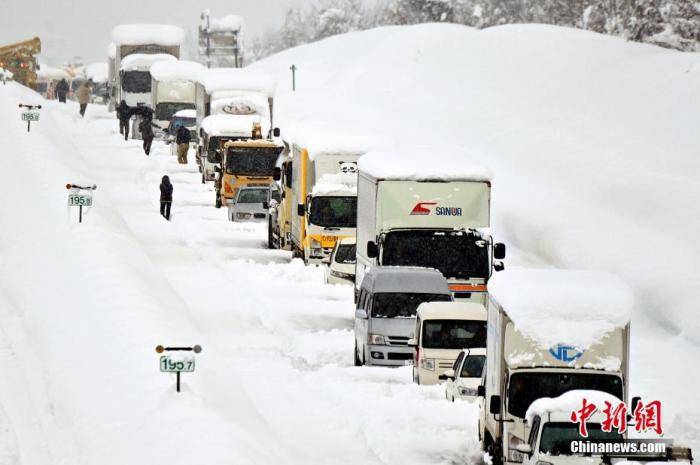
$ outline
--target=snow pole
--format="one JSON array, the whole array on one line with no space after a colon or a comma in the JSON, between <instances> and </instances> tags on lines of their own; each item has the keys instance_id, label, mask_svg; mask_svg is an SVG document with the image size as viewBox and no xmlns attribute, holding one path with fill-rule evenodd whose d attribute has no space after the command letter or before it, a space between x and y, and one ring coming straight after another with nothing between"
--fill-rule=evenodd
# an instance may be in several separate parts
<instances>
[{"instance_id":1,"label":"snow pole","mask_svg":"<svg viewBox=\"0 0 700 465\"><path fill-rule=\"evenodd\" d=\"M295 73L297 68L296 65L292 64L290 68L290 69L292 72L292 91L295 91Z\"/></svg>"},{"instance_id":2,"label":"snow pole","mask_svg":"<svg viewBox=\"0 0 700 465\"><path fill-rule=\"evenodd\" d=\"M160 371L167 373L175 373L176 377L176 392L181 392L181 372L194 372L195 368L195 363L194 356L187 358L179 358L171 359L170 355L161 355L159 361ZM194 352L196 355L202 351L202 347L199 345L195 345L190 347L184 346L167 347L159 344L155 349L158 354L163 354L164 352L179 351L183 351Z\"/></svg>"}]
</instances>

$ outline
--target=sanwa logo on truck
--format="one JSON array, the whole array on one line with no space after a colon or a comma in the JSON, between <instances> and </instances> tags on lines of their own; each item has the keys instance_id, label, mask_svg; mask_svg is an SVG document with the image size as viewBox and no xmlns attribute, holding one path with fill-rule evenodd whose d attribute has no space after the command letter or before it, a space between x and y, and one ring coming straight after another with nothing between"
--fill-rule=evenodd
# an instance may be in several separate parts
<instances>
[{"instance_id":1,"label":"sanwa logo on truck","mask_svg":"<svg viewBox=\"0 0 700 465\"><path fill-rule=\"evenodd\" d=\"M436 202L420 202L415 205L409 215L429 215L433 212L430 207L435 207L434 212L436 216L462 216L462 207L446 207L436 206L439 204Z\"/></svg>"}]
</instances>

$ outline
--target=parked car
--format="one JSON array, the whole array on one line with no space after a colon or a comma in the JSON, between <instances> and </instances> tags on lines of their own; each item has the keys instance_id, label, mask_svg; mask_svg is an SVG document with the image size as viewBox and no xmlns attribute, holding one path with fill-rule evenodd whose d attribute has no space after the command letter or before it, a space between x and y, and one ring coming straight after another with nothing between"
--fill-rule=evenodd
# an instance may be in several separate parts
<instances>
[{"instance_id":1,"label":"parked car","mask_svg":"<svg viewBox=\"0 0 700 465\"><path fill-rule=\"evenodd\" d=\"M453 366L457 358L463 349L479 348L486 348L486 329L487 311L484 305L463 300L458 302L431 302L423 303L418 307L414 337L407 344L415 348L413 374L414 382L421 384L437 384L440 380L440 375Z\"/></svg>"},{"instance_id":2,"label":"parked car","mask_svg":"<svg viewBox=\"0 0 700 465\"><path fill-rule=\"evenodd\" d=\"M236 194L233 202L228 205L228 215L230 221L244 221L267 222L268 214L268 206L272 197L279 201L279 191L276 185L268 186L241 187Z\"/></svg>"},{"instance_id":3,"label":"parked car","mask_svg":"<svg viewBox=\"0 0 700 465\"><path fill-rule=\"evenodd\" d=\"M413 348L409 346L409 340L413 335L416 325L416 309L424 302L442 301L444 303L452 301L452 295L448 287L447 281L439 271L433 269L414 267L374 267L366 273L361 286L355 316L354 328L355 342L354 360L356 366L365 365L400 366L409 364L413 358Z\"/></svg>"},{"instance_id":4,"label":"parked car","mask_svg":"<svg viewBox=\"0 0 700 465\"><path fill-rule=\"evenodd\" d=\"M472 400L477 399L478 391L486 358L486 348L473 348L462 350L452 368L440 375L439 379L446 380L445 387L445 391L447 400L454 402L455 399Z\"/></svg>"},{"instance_id":5,"label":"parked car","mask_svg":"<svg viewBox=\"0 0 700 465\"><path fill-rule=\"evenodd\" d=\"M355 277L356 241L354 237L343 238L336 242L334 249L331 255L330 262L326 276L326 282L330 284L353 284Z\"/></svg>"}]
</instances>

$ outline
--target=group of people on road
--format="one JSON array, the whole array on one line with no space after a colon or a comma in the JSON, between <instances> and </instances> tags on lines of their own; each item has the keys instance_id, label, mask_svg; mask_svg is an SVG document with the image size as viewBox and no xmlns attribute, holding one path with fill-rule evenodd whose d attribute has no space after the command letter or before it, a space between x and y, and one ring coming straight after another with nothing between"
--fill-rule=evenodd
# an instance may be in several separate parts
<instances>
[{"instance_id":1,"label":"group of people on road","mask_svg":"<svg viewBox=\"0 0 700 465\"><path fill-rule=\"evenodd\" d=\"M130 122L133 116L138 116L138 129L143 141L143 150L146 155L150 154L152 143L155 136L153 128L163 129L153 122L153 110L145 105L139 105L135 107L129 106L124 99L116 106L116 112L119 123L120 134L124 136L124 140L129 140ZM187 154L190 147L191 137L190 131L185 125L180 125L175 128L175 142L177 145L177 151L178 163L183 164L187 164ZM160 186L160 214L169 222L173 196L173 186L170 181L169 176L163 175Z\"/></svg>"},{"instance_id":2,"label":"group of people on road","mask_svg":"<svg viewBox=\"0 0 700 465\"><path fill-rule=\"evenodd\" d=\"M81 117L84 117L92 92L92 81L88 80L83 82L75 92L75 96L79 104L80 108L79 112ZM64 77L57 85L55 90L58 100L62 103L66 103L66 99L70 89L70 85Z\"/></svg>"}]
</instances>

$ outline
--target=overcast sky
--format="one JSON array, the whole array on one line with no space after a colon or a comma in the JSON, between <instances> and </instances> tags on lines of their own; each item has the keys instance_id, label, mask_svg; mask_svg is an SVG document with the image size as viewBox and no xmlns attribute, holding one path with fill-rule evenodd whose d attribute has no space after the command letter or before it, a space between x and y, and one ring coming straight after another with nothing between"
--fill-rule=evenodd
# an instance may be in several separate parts
<instances>
[{"instance_id":1,"label":"overcast sky","mask_svg":"<svg viewBox=\"0 0 700 465\"><path fill-rule=\"evenodd\" d=\"M247 37L254 36L268 28L272 28L281 25L288 6L302 4L303 0L115 0L0 0L0 45L37 36L42 39L42 53L39 58L40 62L56 66L76 56L82 57L86 63L106 60L106 50L110 40L111 29L117 24L145 22L179 25L195 38L201 10L210 8L213 17L235 14L243 16L246 22Z\"/></svg>"}]
</instances>

